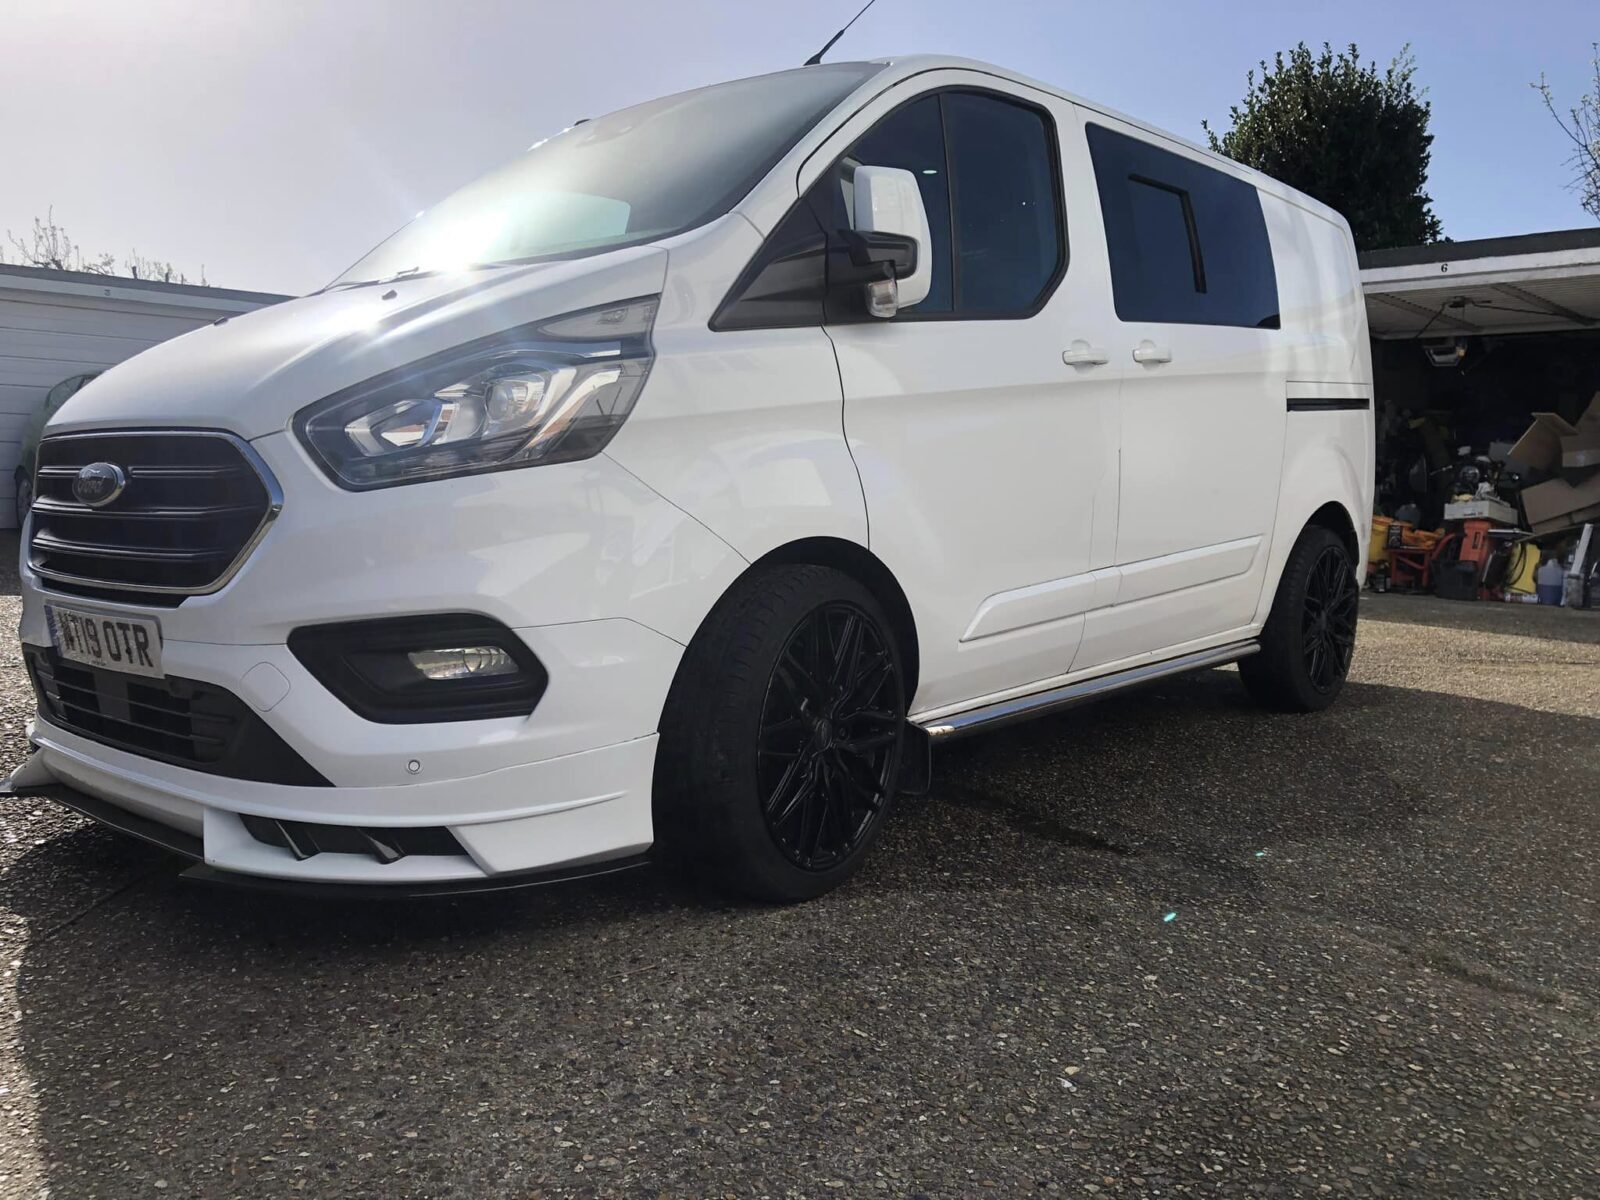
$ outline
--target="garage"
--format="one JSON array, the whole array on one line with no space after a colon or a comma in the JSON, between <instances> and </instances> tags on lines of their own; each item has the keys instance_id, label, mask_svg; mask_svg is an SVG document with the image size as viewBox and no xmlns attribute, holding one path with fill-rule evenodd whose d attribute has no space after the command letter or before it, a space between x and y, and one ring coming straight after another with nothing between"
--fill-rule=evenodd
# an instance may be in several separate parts
<instances>
[{"instance_id":1,"label":"garage","mask_svg":"<svg viewBox=\"0 0 1600 1200\"><path fill-rule=\"evenodd\" d=\"M39 411L51 389L66 381L106 369L155 344L214 321L288 298L280 295L0 264L0 529L17 527L12 482L30 419Z\"/></svg>"},{"instance_id":2,"label":"garage","mask_svg":"<svg viewBox=\"0 0 1600 1200\"><path fill-rule=\"evenodd\" d=\"M1372 251L1360 256L1373 349L1377 418L1377 500L1371 563L1374 587L1438 593L1451 598L1537 600L1539 581L1547 582L1545 600L1579 607L1594 604L1596 548L1583 530L1600 519L1600 228Z\"/></svg>"}]
</instances>

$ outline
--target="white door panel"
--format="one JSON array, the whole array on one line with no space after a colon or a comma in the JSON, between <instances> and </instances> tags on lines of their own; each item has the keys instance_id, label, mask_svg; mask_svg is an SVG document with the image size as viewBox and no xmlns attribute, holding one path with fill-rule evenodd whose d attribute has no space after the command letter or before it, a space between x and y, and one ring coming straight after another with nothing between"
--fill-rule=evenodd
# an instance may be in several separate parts
<instances>
[{"instance_id":1,"label":"white door panel","mask_svg":"<svg viewBox=\"0 0 1600 1200\"><path fill-rule=\"evenodd\" d=\"M1074 672L1128 662L1143 657L1169 657L1189 644L1237 629L1243 637L1247 622L1234 615L1252 605L1261 588L1261 554L1256 567L1244 574L1177 591L1166 592L1091 612L1086 616L1080 651L1074 665Z\"/></svg>"},{"instance_id":2,"label":"white door panel","mask_svg":"<svg viewBox=\"0 0 1600 1200\"><path fill-rule=\"evenodd\" d=\"M947 318L830 325L844 391L846 439L858 466L868 514L870 547L898 577L911 603L919 634L921 678L913 710L932 709L1060 675L1071 668L1087 612L1106 590L1090 573L1110 565L1115 548L1120 370L1109 351L1116 331L1093 181L1075 109L1064 101L1007 84L1004 90L1049 115L1061 140L1068 254L1065 273L1038 313L1006 319ZM967 85L995 91L994 77L979 77ZM982 256L965 256L965 271L982 270ZM983 197L993 210L1004 185ZM1000 227L1017 218L1000 212Z\"/></svg>"},{"instance_id":3,"label":"white door panel","mask_svg":"<svg viewBox=\"0 0 1600 1200\"><path fill-rule=\"evenodd\" d=\"M1098 376L1074 376L1061 362L1054 304L1032 320L1012 322L936 322L849 326L832 330L846 396L845 436L858 465L867 502L870 545L902 583L917 619L923 663L917 708L984 694L1069 670L1078 630L1051 623L1085 612L1074 589L1049 591L1048 582L1090 569L1097 510L1113 503L1117 375L1103 367ZM1028 605L1027 619L1006 620L990 634L1030 626L1024 637L980 638L957 651L966 633L981 623L982 606L998 593L1042 584L1047 588Z\"/></svg>"},{"instance_id":4,"label":"white door panel","mask_svg":"<svg viewBox=\"0 0 1600 1200\"><path fill-rule=\"evenodd\" d=\"M1286 412L1284 371L1265 369L1275 358L1277 331L1213 327L1123 324L1121 340L1126 361L1121 407L1123 457L1116 562L1130 563L1269 533L1275 510ZM1134 362L1134 350L1145 341L1170 349L1169 362Z\"/></svg>"},{"instance_id":5,"label":"white door panel","mask_svg":"<svg viewBox=\"0 0 1600 1200\"><path fill-rule=\"evenodd\" d=\"M1086 613L1110 600L1115 594L1115 568L1105 572L1089 572L1067 578L1011 590L989 597L984 601L961 639L963 643Z\"/></svg>"},{"instance_id":6,"label":"white door panel","mask_svg":"<svg viewBox=\"0 0 1600 1200\"><path fill-rule=\"evenodd\" d=\"M1263 583L1266 554L1259 552L1273 531L1282 463L1291 333L1277 327L1282 296L1276 293L1270 237L1255 188L1186 148L1097 113L1084 115L1104 220L1115 255L1113 358L1124 376L1119 403L1119 501L1114 562L1124 570L1116 606L1089 614L1077 666L1114 662L1135 654L1160 651L1249 624Z\"/></svg>"},{"instance_id":7,"label":"white door panel","mask_svg":"<svg viewBox=\"0 0 1600 1200\"><path fill-rule=\"evenodd\" d=\"M1119 569L1120 581L1116 599L1119 604L1134 602L1162 594L1196 587L1247 573L1255 562L1264 539L1255 536L1124 565Z\"/></svg>"}]
</instances>

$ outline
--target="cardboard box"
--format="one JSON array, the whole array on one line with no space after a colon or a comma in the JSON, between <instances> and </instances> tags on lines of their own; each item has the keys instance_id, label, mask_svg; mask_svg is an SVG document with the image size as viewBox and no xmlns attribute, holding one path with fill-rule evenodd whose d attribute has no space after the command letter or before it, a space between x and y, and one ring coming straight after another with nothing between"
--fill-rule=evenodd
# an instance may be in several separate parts
<instances>
[{"instance_id":1,"label":"cardboard box","mask_svg":"<svg viewBox=\"0 0 1600 1200\"><path fill-rule=\"evenodd\" d=\"M1562 438L1576 435L1579 430L1555 413L1534 413L1532 424L1511 449L1507 458L1527 468L1553 474L1561 468L1562 452ZM1589 412L1595 412L1595 405L1591 404Z\"/></svg>"},{"instance_id":2,"label":"cardboard box","mask_svg":"<svg viewBox=\"0 0 1600 1200\"><path fill-rule=\"evenodd\" d=\"M1600 425L1600 391L1597 391L1592 398L1586 410L1580 417L1578 423L1580 427L1589 424Z\"/></svg>"},{"instance_id":3,"label":"cardboard box","mask_svg":"<svg viewBox=\"0 0 1600 1200\"><path fill-rule=\"evenodd\" d=\"M1592 522L1600 522L1600 504L1586 509L1544 522L1532 524L1532 532L1536 536L1573 529Z\"/></svg>"},{"instance_id":4,"label":"cardboard box","mask_svg":"<svg viewBox=\"0 0 1600 1200\"><path fill-rule=\"evenodd\" d=\"M1555 479L1523 489L1521 497L1524 512L1531 528L1537 534L1580 525L1586 521L1600 518L1600 471L1575 485L1564 479Z\"/></svg>"},{"instance_id":5,"label":"cardboard box","mask_svg":"<svg viewBox=\"0 0 1600 1200\"><path fill-rule=\"evenodd\" d=\"M1478 519L1484 519L1514 526L1518 519L1517 510L1499 498L1481 498L1466 501L1452 501L1445 505L1443 519L1447 521Z\"/></svg>"},{"instance_id":6,"label":"cardboard box","mask_svg":"<svg viewBox=\"0 0 1600 1200\"><path fill-rule=\"evenodd\" d=\"M1574 433L1560 437L1561 453L1561 466L1565 469L1573 469L1600 466L1600 421L1589 421L1586 416Z\"/></svg>"}]
</instances>

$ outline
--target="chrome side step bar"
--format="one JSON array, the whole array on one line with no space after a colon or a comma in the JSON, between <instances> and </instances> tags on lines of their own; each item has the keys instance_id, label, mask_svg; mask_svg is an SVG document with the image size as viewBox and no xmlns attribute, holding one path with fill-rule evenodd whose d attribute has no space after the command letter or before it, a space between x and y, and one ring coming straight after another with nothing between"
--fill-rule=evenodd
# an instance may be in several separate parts
<instances>
[{"instance_id":1,"label":"chrome side step bar","mask_svg":"<svg viewBox=\"0 0 1600 1200\"><path fill-rule=\"evenodd\" d=\"M1047 690L993 703L926 722L917 722L932 740L943 740L986 731L1098 699L1115 692L1175 675L1234 662L1259 651L1260 645L1254 640L1235 643L1189 654L1178 658L1145 664L1110 674Z\"/></svg>"}]
</instances>

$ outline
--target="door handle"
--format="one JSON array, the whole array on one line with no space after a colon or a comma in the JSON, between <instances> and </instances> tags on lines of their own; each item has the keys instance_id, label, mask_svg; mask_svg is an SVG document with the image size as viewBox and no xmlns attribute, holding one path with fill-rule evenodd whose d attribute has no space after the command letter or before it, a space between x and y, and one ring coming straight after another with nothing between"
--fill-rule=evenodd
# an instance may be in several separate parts
<instances>
[{"instance_id":1,"label":"door handle","mask_svg":"<svg viewBox=\"0 0 1600 1200\"><path fill-rule=\"evenodd\" d=\"M1061 354L1063 363L1071 366L1088 365L1104 365L1110 361L1109 352L1101 348L1092 346L1083 340L1073 341L1070 347Z\"/></svg>"},{"instance_id":2,"label":"door handle","mask_svg":"<svg viewBox=\"0 0 1600 1200\"><path fill-rule=\"evenodd\" d=\"M1172 361L1172 353L1169 347L1159 346L1147 340L1141 342L1132 352L1134 361L1144 364L1153 364L1168 363Z\"/></svg>"}]
</instances>

